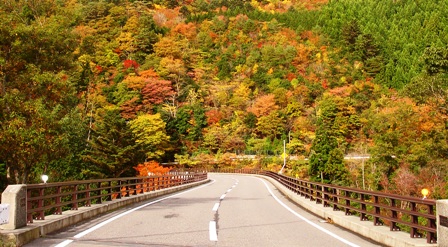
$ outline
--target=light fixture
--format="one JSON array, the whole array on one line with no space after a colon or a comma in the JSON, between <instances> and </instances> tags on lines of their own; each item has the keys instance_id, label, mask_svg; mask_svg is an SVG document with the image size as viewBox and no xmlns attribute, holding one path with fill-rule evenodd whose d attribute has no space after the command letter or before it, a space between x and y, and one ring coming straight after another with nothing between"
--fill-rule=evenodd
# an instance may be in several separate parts
<instances>
[{"instance_id":1,"label":"light fixture","mask_svg":"<svg viewBox=\"0 0 448 247\"><path fill-rule=\"evenodd\" d=\"M423 194L423 199L427 199L426 198L429 193L429 190L425 188L421 190L422 196Z\"/></svg>"},{"instance_id":2,"label":"light fixture","mask_svg":"<svg viewBox=\"0 0 448 247\"><path fill-rule=\"evenodd\" d=\"M45 183L47 183L48 179L49 179L48 175L45 175L45 174L41 176L42 181Z\"/></svg>"}]
</instances>

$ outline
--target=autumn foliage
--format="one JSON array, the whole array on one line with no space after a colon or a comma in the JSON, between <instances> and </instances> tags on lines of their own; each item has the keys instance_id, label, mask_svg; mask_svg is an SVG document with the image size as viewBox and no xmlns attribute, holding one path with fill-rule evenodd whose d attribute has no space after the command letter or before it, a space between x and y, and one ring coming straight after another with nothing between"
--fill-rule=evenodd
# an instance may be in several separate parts
<instances>
[{"instance_id":1,"label":"autumn foliage","mask_svg":"<svg viewBox=\"0 0 448 247\"><path fill-rule=\"evenodd\" d=\"M134 167L133 167L137 172L137 176L141 177L145 177L149 175L163 175L169 172L172 168L168 167L164 167L159 164L158 162L154 161L148 161L150 162L145 162Z\"/></svg>"},{"instance_id":2,"label":"autumn foliage","mask_svg":"<svg viewBox=\"0 0 448 247\"><path fill-rule=\"evenodd\" d=\"M0 55L0 188L9 184L38 182L43 171L60 181L121 176L147 175L168 172L157 162L176 162L183 167L252 167L275 170L282 162L279 158L286 140L286 153L299 160L289 160L285 172L313 180L322 175L325 182L374 190L387 190L393 193L415 195L422 186L430 188L434 198L447 197L448 103L447 75L448 71L448 36L439 34L448 26L448 21L440 16L448 16L448 8L443 1L364 1L293 0L287 1L123 1L75 1L61 0L59 5L50 0L40 6L28 1L3 1L0 5ZM371 157L363 163L347 163L343 156L361 154ZM253 155L257 160L239 160L235 156Z\"/></svg>"}]
</instances>

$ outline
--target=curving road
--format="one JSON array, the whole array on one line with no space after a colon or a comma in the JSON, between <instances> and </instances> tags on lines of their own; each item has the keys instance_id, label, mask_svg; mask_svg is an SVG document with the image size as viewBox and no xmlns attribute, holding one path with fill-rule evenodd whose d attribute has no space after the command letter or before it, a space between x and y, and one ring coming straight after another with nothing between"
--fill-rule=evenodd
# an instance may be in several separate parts
<instances>
[{"instance_id":1,"label":"curving road","mask_svg":"<svg viewBox=\"0 0 448 247\"><path fill-rule=\"evenodd\" d=\"M333 247L344 246L380 246L326 222L302 209L289 201L276 190L274 186L265 180L257 177L233 174L208 174L213 181L202 186L123 209L77 226L71 227L59 232L31 242L27 247L38 246L78 247L97 246L247 246L261 247L266 246L329 246Z\"/></svg>"}]
</instances>

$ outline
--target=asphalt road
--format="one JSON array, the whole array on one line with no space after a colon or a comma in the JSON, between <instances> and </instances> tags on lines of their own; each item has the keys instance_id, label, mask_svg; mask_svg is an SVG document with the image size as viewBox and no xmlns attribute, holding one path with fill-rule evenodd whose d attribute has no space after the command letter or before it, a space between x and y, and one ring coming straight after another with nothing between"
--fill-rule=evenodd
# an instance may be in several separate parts
<instances>
[{"instance_id":1,"label":"asphalt road","mask_svg":"<svg viewBox=\"0 0 448 247\"><path fill-rule=\"evenodd\" d=\"M261 247L266 246L329 246L333 247L344 246L381 246L327 222L305 211L288 200L267 181L256 177L232 174L227 175L219 174L208 174L213 181L205 185L133 206L94 219L88 222L68 228L63 231L43 237L30 243L25 247L42 246L74 247L103 246L251 246Z\"/></svg>"}]
</instances>

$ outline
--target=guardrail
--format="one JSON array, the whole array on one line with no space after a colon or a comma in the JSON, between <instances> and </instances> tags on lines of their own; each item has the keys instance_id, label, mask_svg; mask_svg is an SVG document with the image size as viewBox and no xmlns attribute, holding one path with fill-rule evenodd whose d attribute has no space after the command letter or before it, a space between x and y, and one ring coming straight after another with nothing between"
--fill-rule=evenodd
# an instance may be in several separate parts
<instances>
[{"instance_id":1,"label":"guardrail","mask_svg":"<svg viewBox=\"0 0 448 247\"><path fill-rule=\"evenodd\" d=\"M290 177L269 171L249 169L214 169L207 172L256 174L270 177L277 181L295 193L319 204L325 207L331 207L336 211L343 211L348 216L357 215L361 221L372 221L375 226L385 225L389 226L390 231L408 231L411 238L419 238L426 237L427 243L437 243L436 208L436 201L431 199L425 199L364 190L321 183L302 180Z\"/></svg>"},{"instance_id":2,"label":"guardrail","mask_svg":"<svg viewBox=\"0 0 448 247\"><path fill-rule=\"evenodd\" d=\"M119 178L77 181L40 184L31 184L27 185L27 222L32 224L34 220L44 220L46 215L55 214L62 214L63 211L70 210L76 210L81 206L91 206L91 204L100 203L104 201L118 200L122 198L144 193L200 181L207 179L207 173L203 172L187 173L181 173L177 172L159 176L139 177Z\"/></svg>"}]
</instances>

